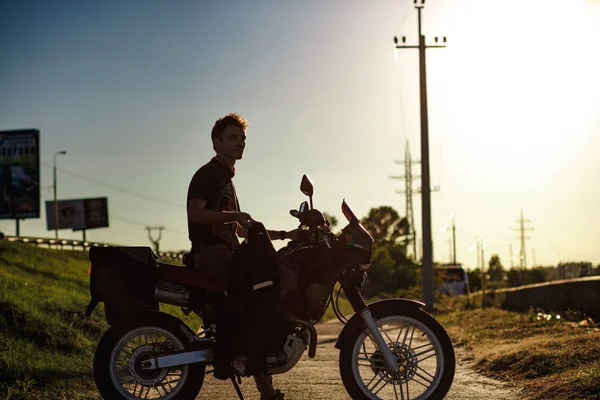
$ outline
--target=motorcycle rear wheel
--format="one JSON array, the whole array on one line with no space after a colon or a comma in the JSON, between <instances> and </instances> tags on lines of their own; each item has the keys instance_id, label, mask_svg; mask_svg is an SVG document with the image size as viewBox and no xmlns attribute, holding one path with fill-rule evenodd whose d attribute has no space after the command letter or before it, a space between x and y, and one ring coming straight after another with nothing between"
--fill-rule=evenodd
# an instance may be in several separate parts
<instances>
[{"instance_id":1,"label":"motorcycle rear wheel","mask_svg":"<svg viewBox=\"0 0 600 400\"><path fill-rule=\"evenodd\" d=\"M143 360L153 356L186 350L186 345L194 334L183 322L176 318L160 312L151 312L135 321L127 324L111 326L101 339L95 351L93 372L97 388L104 399L121 400L153 399L158 400L190 400L195 399L203 384L205 373L205 365L198 363L155 370L143 370L140 365Z\"/></svg>"},{"instance_id":2,"label":"motorcycle rear wheel","mask_svg":"<svg viewBox=\"0 0 600 400\"><path fill-rule=\"evenodd\" d=\"M396 372L390 371L375 344L363 330L362 324L356 324L341 344L339 363L342 380L347 391L352 398L361 400L372 399L431 400L443 399L451 387L455 371L455 355L451 341L442 326L430 314L415 308L407 308L391 301L378 307L371 308L371 312L388 346L396 356L401 368Z\"/></svg>"}]
</instances>

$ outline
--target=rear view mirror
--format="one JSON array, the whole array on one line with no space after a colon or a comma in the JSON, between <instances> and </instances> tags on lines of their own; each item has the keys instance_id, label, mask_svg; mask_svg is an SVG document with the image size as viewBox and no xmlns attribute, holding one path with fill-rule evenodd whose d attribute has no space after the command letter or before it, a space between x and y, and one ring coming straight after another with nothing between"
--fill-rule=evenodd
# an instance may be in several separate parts
<instances>
[{"instance_id":1,"label":"rear view mirror","mask_svg":"<svg viewBox=\"0 0 600 400\"><path fill-rule=\"evenodd\" d=\"M305 175L303 175L303 176L300 187L301 192L306 195L310 197L312 197L313 193L313 186L311 180Z\"/></svg>"},{"instance_id":2,"label":"rear view mirror","mask_svg":"<svg viewBox=\"0 0 600 400\"><path fill-rule=\"evenodd\" d=\"M304 174L301 183L300 188L302 192L303 193L309 197L310 203L310 209L313 209L313 201L312 197L313 193L313 186L311 180L305 175Z\"/></svg>"},{"instance_id":3,"label":"rear view mirror","mask_svg":"<svg viewBox=\"0 0 600 400\"><path fill-rule=\"evenodd\" d=\"M305 201L303 202L302 202L299 208L299 212L301 213L305 213L303 212L307 211L308 207L308 203Z\"/></svg>"}]
</instances>

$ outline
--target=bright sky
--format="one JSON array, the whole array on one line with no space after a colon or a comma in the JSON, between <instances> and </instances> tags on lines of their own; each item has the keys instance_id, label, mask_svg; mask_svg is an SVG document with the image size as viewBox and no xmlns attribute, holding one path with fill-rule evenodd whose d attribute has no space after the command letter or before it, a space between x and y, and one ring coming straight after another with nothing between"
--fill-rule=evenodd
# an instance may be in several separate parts
<instances>
[{"instance_id":1,"label":"bright sky","mask_svg":"<svg viewBox=\"0 0 600 400\"><path fill-rule=\"evenodd\" d=\"M360 218L374 206L391 205L404 215L403 182L387 177L404 174L403 167L393 161L403 159L407 139L414 159L420 159L418 51L394 51L393 36L407 36L407 44L417 44L416 11L410 0L200 1L0 1L0 130L30 128L40 129L42 201L52 199L52 155L63 149L69 154L57 157L59 199L108 196L110 227L86 232L88 240L129 245L150 245L145 226L165 226L160 250L188 249L185 201L188 184L194 172L213 156L209 130L217 118L233 111L243 114L250 122L246 155L238 162L235 183L242 208L271 229L293 229L297 221L287 213L305 199L298 189L302 173L310 176L315 186L315 206L344 220L339 206L344 197ZM561 261L591 261L599 264L600 184L600 0L533 0L527 1L429 0L423 12L423 31L432 45L434 36L448 36L448 48L427 50L432 185L440 186L441 192L432 193L434 260L447 262L449 233L440 231L452 214L456 215L458 259L468 266L476 266L476 254L471 248L479 234L484 238L486 258L497 252L505 266L510 266L509 244L516 258L520 245L517 220L522 208L532 230L526 251L529 264L554 265ZM21 235L53 237L45 226L44 206L41 219L21 221ZM420 194L414 195L416 231L421 231ZM0 221L0 230L14 235L15 222ZM61 237L81 239L81 233L64 230ZM147 197L139 197L113 189L118 188Z\"/></svg>"}]
</instances>

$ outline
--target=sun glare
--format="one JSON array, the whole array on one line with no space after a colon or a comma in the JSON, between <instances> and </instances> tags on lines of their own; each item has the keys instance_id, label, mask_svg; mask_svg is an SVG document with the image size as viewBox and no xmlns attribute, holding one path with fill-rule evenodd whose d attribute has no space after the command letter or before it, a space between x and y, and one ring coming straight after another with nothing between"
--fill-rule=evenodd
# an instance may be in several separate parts
<instances>
[{"instance_id":1,"label":"sun glare","mask_svg":"<svg viewBox=\"0 0 600 400\"><path fill-rule=\"evenodd\" d=\"M600 102L597 90L600 86L598 53L595 49L600 38L600 25L596 23L600 8L600 4L587 1L541 1L519 2L517 7L502 3L476 2L472 1L463 16L469 23L453 25L450 44L443 59L448 88L448 113L455 109L469 110L456 128L465 135L476 137L474 144L490 146L496 152L513 161L515 174L525 168L540 174L549 173L544 167L551 166L555 159L566 147L582 145L582 141L591 124ZM510 165L508 170L504 169L500 173L510 173Z\"/></svg>"}]
</instances>

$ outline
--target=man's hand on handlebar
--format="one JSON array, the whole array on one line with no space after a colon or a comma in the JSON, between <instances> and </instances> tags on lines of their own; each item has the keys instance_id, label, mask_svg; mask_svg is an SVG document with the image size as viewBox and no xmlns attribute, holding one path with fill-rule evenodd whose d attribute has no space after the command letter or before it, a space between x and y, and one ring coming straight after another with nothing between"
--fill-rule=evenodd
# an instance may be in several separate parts
<instances>
[{"instance_id":1,"label":"man's hand on handlebar","mask_svg":"<svg viewBox=\"0 0 600 400\"><path fill-rule=\"evenodd\" d=\"M237 212L235 218L235 222L237 222L242 228L246 230L250 228L251 225L254 221L250 215L246 213L242 212Z\"/></svg>"}]
</instances>

